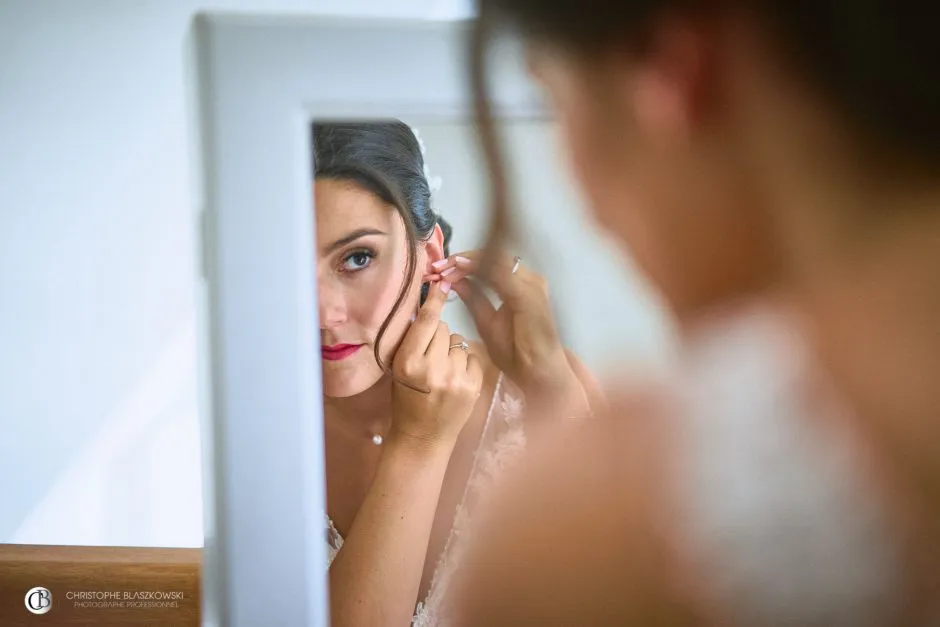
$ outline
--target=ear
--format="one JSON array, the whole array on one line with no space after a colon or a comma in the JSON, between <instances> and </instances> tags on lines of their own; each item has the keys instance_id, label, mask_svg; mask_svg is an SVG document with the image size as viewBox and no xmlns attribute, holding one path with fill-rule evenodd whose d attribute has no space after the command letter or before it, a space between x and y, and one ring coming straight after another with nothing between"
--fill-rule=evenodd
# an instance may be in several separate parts
<instances>
[{"instance_id":1,"label":"ear","mask_svg":"<svg viewBox=\"0 0 940 627\"><path fill-rule=\"evenodd\" d=\"M435 224L433 231L427 239L423 241L425 253L425 266L420 270L425 274L435 273L430 264L445 258L444 251L444 237L443 232L439 225Z\"/></svg>"},{"instance_id":2,"label":"ear","mask_svg":"<svg viewBox=\"0 0 940 627\"><path fill-rule=\"evenodd\" d=\"M714 74L717 57L717 44L714 28L700 20L676 17L663 19L651 31L649 45L639 62L632 88L632 97L639 126L652 137L677 139L689 136L702 121L707 105L707 97L713 88L708 81Z\"/></svg>"}]
</instances>

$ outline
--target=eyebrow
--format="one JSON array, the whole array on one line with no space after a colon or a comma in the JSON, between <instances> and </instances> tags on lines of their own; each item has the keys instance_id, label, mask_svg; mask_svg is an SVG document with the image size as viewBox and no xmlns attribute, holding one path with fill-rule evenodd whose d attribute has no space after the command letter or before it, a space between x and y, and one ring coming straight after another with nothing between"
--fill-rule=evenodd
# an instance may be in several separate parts
<instances>
[{"instance_id":1,"label":"eyebrow","mask_svg":"<svg viewBox=\"0 0 940 627\"><path fill-rule=\"evenodd\" d=\"M372 235L378 235L385 236L388 234L378 229L365 228L356 230L330 244L324 248L324 254L329 254L337 249L349 244L362 237Z\"/></svg>"}]
</instances>

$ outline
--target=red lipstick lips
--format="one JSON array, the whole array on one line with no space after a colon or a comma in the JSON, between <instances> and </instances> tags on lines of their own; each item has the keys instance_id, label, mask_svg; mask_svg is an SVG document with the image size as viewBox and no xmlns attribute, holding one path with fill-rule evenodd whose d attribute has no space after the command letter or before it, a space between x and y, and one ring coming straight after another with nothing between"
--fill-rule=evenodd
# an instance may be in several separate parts
<instances>
[{"instance_id":1,"label":"red lipstick lips","mask_svg":"<svg viewBox=\"0 0 940 627\"><path fill-rule=\"evenodd\" d=\"M364 345L340 344L330 346L321 346L321 352L323 359L330 361L339 361L351 356L359 350Z\"/></svg>"}]
</instances>

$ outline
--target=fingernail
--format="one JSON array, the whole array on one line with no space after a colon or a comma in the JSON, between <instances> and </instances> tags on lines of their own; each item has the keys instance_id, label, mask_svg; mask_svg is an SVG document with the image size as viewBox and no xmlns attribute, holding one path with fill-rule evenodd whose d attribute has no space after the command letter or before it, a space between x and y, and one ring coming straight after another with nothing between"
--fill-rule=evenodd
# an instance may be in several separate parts
<instances>
[{"instance_id":1,"label":"fingernail","mask_svg":"<svg viewBox=\"0 0 940 627\"><path fill-rule=\"evenodd\" d=\"M449 260L445 258L434 262L430 265L436 270L440 270L442 268L447 265Z\"/></svg>"},{"instance_id":2,"label":"fingernail","mask_svg":"<svg viewBox=\"0 0 940 627\"><path fill-rule=\"evenodd\" d=\"M458 263L462 263L466 264L471 262L471 260L465 257L461 256L456 256L455 259Z\"/></svg>"},{"instance_id":3,"label":"fingernail","mask_svg":"<svg viewBox=\"0 0 940 627\"><path fill-rule=\"evenodd\" d=\"M451 287L451 283L447 281L441 281L439 285L440 285L440 289L442 293L447 294L450 292Z\"/></svg>"},{"instance_id":4,"label":"fingernail","mask_svg":"<svg viewBox=\"0 0 940 627\"><path fill-rule=\"evenodd\" d=\"M458 269L454 266L447 269L441 272L440 273L440 277L444 277L449 275L457 270Z\"/></svg>"}]
</instances>

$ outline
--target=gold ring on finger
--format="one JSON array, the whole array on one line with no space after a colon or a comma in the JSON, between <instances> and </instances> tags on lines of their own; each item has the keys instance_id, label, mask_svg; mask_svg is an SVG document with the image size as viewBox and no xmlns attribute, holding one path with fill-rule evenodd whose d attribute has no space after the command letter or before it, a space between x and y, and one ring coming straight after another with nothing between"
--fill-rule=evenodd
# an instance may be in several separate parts
<instances>
[{"instance_id":1,"label":"gold ring on finger","mask_svg":"<svg viewBox=\"0 0 940 627\"><path fill-rule=\"evenodd\" d=\"M513 260L514 262L510 273L514 275L516 274L520 267L523 259L519 256L514 256Z\"/></svg>"}]
</instances>

